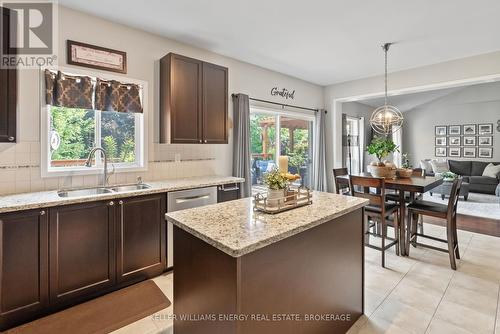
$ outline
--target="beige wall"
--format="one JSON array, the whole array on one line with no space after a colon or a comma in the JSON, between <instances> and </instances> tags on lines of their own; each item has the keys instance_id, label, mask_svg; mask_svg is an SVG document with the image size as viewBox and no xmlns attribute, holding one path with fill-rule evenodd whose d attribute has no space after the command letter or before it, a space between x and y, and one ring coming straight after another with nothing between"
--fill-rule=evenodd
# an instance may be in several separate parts
<instances>
[{"instance_id":1,"label":"beige wall","mask_svg":"<svg viewBox=\"0 0 500 334\"><path fill-rule=\"evenodd\" d=\"M394 91L442 84L447 82L456 81L462 81L474 78L500 74L500 52L496 52L487 54L456 60L398 72L390 73L389 78L389 90ZM341 167L341 103L333 103L338 99L371 94L378 95L382 93L384 85L383 76L379 76L332 85L324 88L325 106L330 112L326 115L328 123L327 130L327 170L330 171L335 167ZM330 172L328 175L329 189L333 191L333 177Z\"/></svg>"},{"instance_id":2,"label":"beige wall","mask_svg":"<svg viewBox=\"0 0 500 334\"><path fill-rule=\"evenodd\" d=\"M177 145L158 144L158 133L159 59L169 52L173 52L215 63L229 68L229 94L241 92L253 97L280 102L284 102L282 98L270 96L271 88L277 86L296 90L295 100L286 102L316 108L323 107L324 100L322 87L294 78L155 35L114 23L63 7L59 7L59 66L70 67L66 62L66 40L70 39L120 50L127 52L128 70L126 77L147 81L149 90L148 99L149 108L144 112L148 122L149 168L146 173L123 173L112 176L112 182L133 182L138 175L147 180L205 175L232 175L232 128L230 132L229 145ZM56 189L60 187L87 185L94 185L97 181L97 176L79 176L41 179L40 174L40 133L39 82L37 70L19 70L18 124L18 144L0 144L0 194ZM176 153L180 154L183 161L179 163L172 162ZM232 120L232 102L228 113ZM100 74L95 70L89 70L95 74Z\"/></svg>"}]
</instances>

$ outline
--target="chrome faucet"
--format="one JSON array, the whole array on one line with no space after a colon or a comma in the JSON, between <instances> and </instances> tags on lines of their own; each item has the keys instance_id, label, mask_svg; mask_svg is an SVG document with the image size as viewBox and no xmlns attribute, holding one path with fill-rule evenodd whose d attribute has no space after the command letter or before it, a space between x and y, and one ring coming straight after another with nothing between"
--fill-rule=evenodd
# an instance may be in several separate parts
<instances>
[{"instance_id":1,"label":"chrome faucet","mask_svg":"<svg viewBox=\"0 0 500 334\"><path fill-rule=\"evenodd\" d=\"M99 151L100 151L104 159L104 164L102 180L101 185L105 188L108 184L109 175L113 173L114 171L114 166L113 168L113 172L109 173L108 172L108 160L106 151L103 148L99 147L95 147L90 151L89 155L85 164L86 167L91 167L92 165L92 158L98 150Z\"/></svg>"}]
</instances>

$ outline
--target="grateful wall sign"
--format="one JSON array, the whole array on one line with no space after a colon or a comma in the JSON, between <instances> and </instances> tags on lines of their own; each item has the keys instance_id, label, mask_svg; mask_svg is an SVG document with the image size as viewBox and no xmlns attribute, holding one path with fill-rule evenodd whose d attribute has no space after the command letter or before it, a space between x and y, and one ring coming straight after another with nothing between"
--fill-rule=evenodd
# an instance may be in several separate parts
<instances>
[{"instance_id":1,"label":"grateful wall sign","mask_svg":"<svg viewBox=\"0 0 500 334\"><path fill-rule=\"evenodd\" d=\"M296 90L289 90L285 88L273 87L271 90L271 96L280 96L287 100L290 99L294 99L295 91Z\"/></svg>"}]
</instances>

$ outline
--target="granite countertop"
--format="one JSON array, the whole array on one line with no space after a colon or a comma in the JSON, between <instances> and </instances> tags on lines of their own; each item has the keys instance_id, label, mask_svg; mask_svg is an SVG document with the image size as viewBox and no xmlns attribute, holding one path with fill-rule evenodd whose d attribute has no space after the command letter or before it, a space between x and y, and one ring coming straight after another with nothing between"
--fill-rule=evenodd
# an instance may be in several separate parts
<instances>
[{"instance_id":1,"label":"granite countertop","mask_svg":"<svg viewBox=\"0 0 500 334\"><path fill-rule=\"evenodd\" d=\"M172 179L161 181L144 182L152 187L149 189L145 189L114 193L109 193L96 195L64 198L58 196L57 191L50 191L26 193L4 196L0 197L0 213L12 212L16 211L33 209L88 202L121 198L181 190L221 185L232 183L239 183L244 182L244 179L235 177L213 176L203 176L201 177L196 177L176 179Z\"/></svg>"},{"instance_id":2,"label":"granite countertop","mask_svg":"<svg viewBox=\"0 0 500 334\"><path fill-rule=\"evenodd\" d=\"M353 197L321 192L313 192L313 204L273 215L255 212L253 208L252 198L248 198L174 212L166 213L166 219L170 221L175 225L233 257L239 257L314 227L367 205L369 200Z\"/></svg>"}]
</instances>

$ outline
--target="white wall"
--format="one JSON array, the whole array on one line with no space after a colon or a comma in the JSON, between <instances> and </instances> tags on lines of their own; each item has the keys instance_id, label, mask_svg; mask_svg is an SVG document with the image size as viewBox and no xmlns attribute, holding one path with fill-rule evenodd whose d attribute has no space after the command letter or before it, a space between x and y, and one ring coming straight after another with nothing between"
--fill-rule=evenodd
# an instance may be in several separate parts
<instances>
[{"instance_id":1,"label":"white wall","mask_svg":"<svg viewBox=\"0 0 500 334\"><path fill-rule=\"evenodd\" d=\"M410 160L414 166L418 166L421 159L425 159L434 158L435 154L434 150L435 146L435 125L456 125L490 123L494 123L493 146L493 159L475 159L473 160L494 161L500 161L500 136L496 129L498 120L500 120L500 82L495 82L467 87L441 98L415 108L404 113L405 121L403 128L403 151L410 153ZM461 160L461 159L448 157L448 159Z\"/></svg>"},{"instance_id":2,"label":"white wall","mask_svg":"<svg viewBox=\"0 0 500 334\"><path fill-rule=\"evenodd\" d=\"M148 119L149 139L149 169L147 173L124 173L116 175L112 178L113 182L133 182L138 175L147 179L156 179L216 174L221 175L232 175L232 128L228 145L177 145L158 144L159 70L159 59L169 52L173 52L215 63L229 68L229 93L245 93L252 97L315 108L322 108L324 104L323 91L322 87L288 76L187 45L165 38L111 22L60 6L59 11L59 66L71 67L66 62L66 40L71 39L127 52L128 70L126 77L147 81L149 89L149 107L144 116ZM0 194L54 189L64 186L94 185L97 181L97 176L83 176L44 179L40 179L39 83L37 71L31 70L19 70L18 122L18 144L0 144ZM286 101L279 97L270 96L270 89L276 86L296 90L295 99ZM173 163L174 153L181 153L182 163ZM229 115L232 120L232 103L229 103ZM99 71L88 69L98 75Z\"/></svg>"},{"instance_id":3,"label":"white wall","mask_svg":"<svg viewBox=\"0 0 500 334\"><path fill-rule=\"evenodd\" d=\"M404 71L389 74L389 89L392 93L417 91L428 86L436 86L454 81L459 82L479 77L496 75L500 75L500 51L487 54L455 60ZM335 101L339 99L367 95L380 96L383 92L384 82L382 76L367 78L328 86L324 88L325 107L330 111L327 115L328 126L327 135L327 171L335 167L341 167L341 104ZM333 191L333 176L329 172L329 189Z\"/></svg>"}]
</instances>

